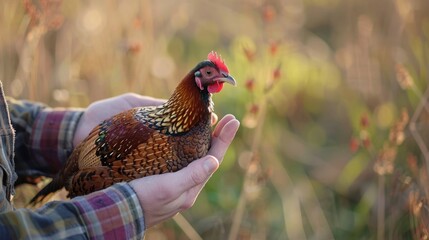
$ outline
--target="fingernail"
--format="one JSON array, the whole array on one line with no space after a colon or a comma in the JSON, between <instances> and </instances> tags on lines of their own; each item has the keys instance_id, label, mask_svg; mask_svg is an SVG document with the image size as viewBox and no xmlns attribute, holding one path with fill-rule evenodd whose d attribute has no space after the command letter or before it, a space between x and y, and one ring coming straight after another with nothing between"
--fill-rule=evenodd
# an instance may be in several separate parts
<instances>
[{"instance_id":1,"label":"fingernail","mask_svg":"<svg viewBox=\"0 0 429 240\"><path fill-rule=\"evenodd\" d=\"M217 169L218 165L218 161L213 157L211 156L206 159L204 163L204 167L206 171L209 174L211 174Z\"/></svg>"}]
</instances>

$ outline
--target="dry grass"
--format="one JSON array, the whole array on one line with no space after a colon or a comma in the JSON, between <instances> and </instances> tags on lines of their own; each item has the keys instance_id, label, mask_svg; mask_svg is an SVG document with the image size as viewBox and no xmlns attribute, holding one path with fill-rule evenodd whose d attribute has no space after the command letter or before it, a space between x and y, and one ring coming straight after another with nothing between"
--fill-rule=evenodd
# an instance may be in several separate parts
<instances>
[{"instance_id":1,"label":"dry grass","mask_svg":"<svg viewBox=\"0 0 429 240\"><path fill-rule=\"evenodd\" d=\"M219 170L205 188L195 206L175 219L150 230L147 239L410 239L426 239L429 233L428 195L429 141L428 117L429 21L426 11L429 2L423 0L339 1L277 1L243 0L199 1L193 0L170 2L144 0L138 1L62 1L58 0L20 1L0 1L0 76L7 95L44 102L56 107L85 106L92 101L130 91L158 97L168 97L180 78L212 49L221 53L239 84L238 88L227 88L214 98L218 114L234 113L244 124ZM27 188L22 188L18 200L32 195Z\"/></svg>"}]
</instances>

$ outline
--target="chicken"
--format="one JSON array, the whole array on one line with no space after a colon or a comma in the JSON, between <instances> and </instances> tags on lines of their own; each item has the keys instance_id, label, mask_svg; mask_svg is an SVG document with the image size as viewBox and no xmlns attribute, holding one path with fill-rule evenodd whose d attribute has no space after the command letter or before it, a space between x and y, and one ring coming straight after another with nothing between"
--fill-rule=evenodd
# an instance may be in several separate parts
<instances>
[{"instance_id":1,"label":"chicken","mask_svg":"<svg viewBox=\"0 0 429 240\"><path fill-rule=\"evenodd\" d=\"M135 179L151 175L177 171L186 166L191 162L206 155L210 147L211 139L211 115L213 111L212 93L217 93L221 91L224 83L229 83L235 86L236 82L229 72L228 68L220 56L213 51L208 54L208 60L202 61L183 78L168 101L161 106L145 107L138 107L118 114L100 123L90 133L74 150L64 166L52 181L37 194L29 203L34 205L43 201L45 197L64 187L68 192L68 197L72 198L76 196L83 195L108 187L116 183Z\"/></svg>"}]
</instances>

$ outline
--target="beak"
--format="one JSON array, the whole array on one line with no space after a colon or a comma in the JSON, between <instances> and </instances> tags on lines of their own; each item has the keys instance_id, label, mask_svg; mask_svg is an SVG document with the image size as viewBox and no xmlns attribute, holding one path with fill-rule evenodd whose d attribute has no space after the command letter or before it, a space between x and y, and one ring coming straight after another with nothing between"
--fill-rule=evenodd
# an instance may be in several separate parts
<instances>
[{"instance_id":1,"label":"beak","mask_svg":"<svg viewBox=\"0 0 429 240\"><path fill-rule=\"evenodd\" d=\"M225 77L220 78L216 78L215 81L221 82L225 82L230 84L234 86L236 86L237 85L235 80L232 76L225 74L222 75Z\"/></svg>"}]
</instances>

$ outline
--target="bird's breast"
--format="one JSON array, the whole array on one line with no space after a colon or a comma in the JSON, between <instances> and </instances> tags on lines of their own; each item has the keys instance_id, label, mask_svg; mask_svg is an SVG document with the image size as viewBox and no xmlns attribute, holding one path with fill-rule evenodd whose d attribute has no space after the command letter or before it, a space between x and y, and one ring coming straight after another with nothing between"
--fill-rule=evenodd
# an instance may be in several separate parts
<instances>
[{"instance_id":1,"label":"bird's breast","mask_svg":"<svg viewBox=\"0 0 429 240\"><path fill-rule=\"evenodd\" d=\"M178 170L186 166L191 162L206 155L210 147L211 139L211 128L210 119L200 122L186 133L180 136L172 137L170 139L170 143L174 148L174 154L173 159L167 162L169 168L173 171Z\"/></svg>"}]
</instances>

